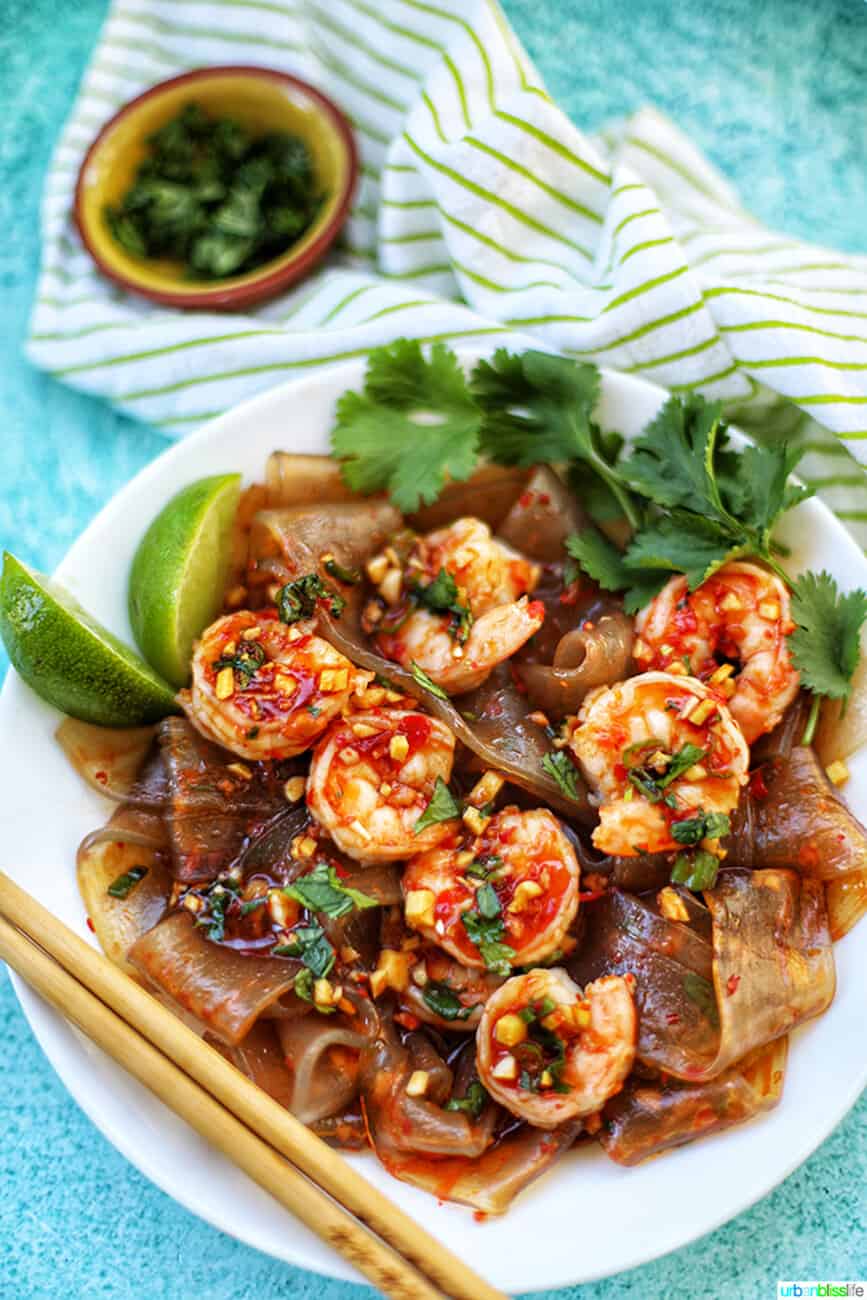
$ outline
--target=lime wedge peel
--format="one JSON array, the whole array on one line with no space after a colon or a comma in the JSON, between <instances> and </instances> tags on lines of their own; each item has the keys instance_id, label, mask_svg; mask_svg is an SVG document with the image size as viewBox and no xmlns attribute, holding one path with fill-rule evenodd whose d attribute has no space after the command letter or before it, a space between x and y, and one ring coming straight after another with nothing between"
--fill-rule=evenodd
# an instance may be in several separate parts
<instances>
[{"instance_id":1,"label":"lime wedge peel","mask_svg":"<svg viewBox=\"0 0 867 1300\"><path fill-rule=\"evenodd\" d=\"M153 668L176 687L186 685L190 675L190 660L194 641L219 612L231 561L232 531L240 493L241 475L225 474L200 479L180 490L162 509L145 532L132 562L129 583L129 617L136 643Z\"/></svg>"},{"instance_id":2,"label":"lime wedge peel","mask_svg":"<svg viewBox=\"0 0 867 1300\"><path fill-rule=\"evenodd\" d=\"M15 670L36 693L68 715L103 726L124 727L153 722L177 710L173 689L138 655L93 618L62 587L6 552L0 582L0 634Z\"/></svg>"}]
</instances>

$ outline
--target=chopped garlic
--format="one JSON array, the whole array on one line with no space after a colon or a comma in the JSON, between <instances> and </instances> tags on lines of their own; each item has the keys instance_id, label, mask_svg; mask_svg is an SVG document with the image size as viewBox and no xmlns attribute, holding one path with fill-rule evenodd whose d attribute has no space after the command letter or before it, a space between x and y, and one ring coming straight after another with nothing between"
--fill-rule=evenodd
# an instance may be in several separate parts
<instances>
[{"instance_id":1,"label":"chopped garlic","mask_svg":"<svg viewBox=\"0 0 867 1300\"><path fill-rule=\"evenodd\" d=\"M409 742L407 736L400 734L395 734L390 738L389 747L389 752L390 756L394 761L399 762L405 761L409 753Z\"/></svg>"},{"instance_id":2,"label":"chopped garlic","mask_svg":"<svg viewBox=\"0 0 867 1300\"><path fill-rule=\"evenodd\" d=\"M507 1047L513 1047L523 1042L527 1037L527 1025L518 1014L508 1013L500 1018L497 1022L494 1029L494 1037L496 1041Z\"/></svg>"},{"instance_id":3,"label":"chopped garlic","mask_svg":"<svg viewBox=\"0 0 867 1300\"><path fill-rule=\"evenodd\" d=\"M429 1082L429 1075L427 1071L423 1070L415 1070L411 1075L406 1086L406 1092L409 1097L422 1097L426 1095Z\"/></svg>"},{"instance_id":4,"label":"chopped garlic","mask_svg":"<svg viewBox=\"0 0 867 1300\"><path fill-rule=\"evenodd\" d=\"M849 779L850 773L846 763L841 760L836 760L826 767L826 774L831 782L836 786L841 786Z\"/></svg>"},{"instance_id":5,"label":"chopped garlic","mask_svg":"<svg viewBox=\"0 0 867 1300\"><path fill-rule=\"evenodd\" d=\"M414 927L432 928L434 924L434 909L436 898L435 894L430 889L408 890L405 901L405 917L408 924Z\"/></svg>"},{"instance_id":6,"label":"chopped garlic","mask_svg":"<svg viewBox=\"0 0 867 1300\"><path fill-rule=\"evenodd\" d=\"M468 797L468 802L476 807L480 808L497 797L505 783L505 778L499 773L493 770L487 770L474 786Z\"/></svg>"},{"instance_id":7,"label":"chopped garlic","mask_svg":"<svg viewBox=\"0 0 867 1300\"><path fill-rule=\"evenodd\" d=\"M217 700L226 700L233 696L235 687L234 674L234 669L230 666L226 666L217 672L215 683L215 692Z\"/></svg>"},{"instance_id":8,"label":"chopped garlic","mask_svg":"<svg viewBox=\"0 0 867 1300\"><path fill-rule=\"evenodd\" d=\"M514 896L507 910L511 913L519 913L525 910L531 901L544 893L543 888L538 882L526 880L520 882L515 891Z\"/></svg>"},{"instance_id":9,"label":"chopped garlic","mask_svg":"<svg viewBox=\"0 0 867 1300\"><path fill-rule=\"evenodd\" d=\"M297 802L304 796L306 788L306 779L302 776L298 776L288 779L283 787L284 795L288 802L292 803Z\"/></svg>"},{"instance_id":10,"label":"chopped garlic","mask_svg":"<svg viewBox=\"0 0 867 1300\"><path fill-rule=\"evenodd\" d=\"M491 1076L496 1079L503 1080L513 1080L517 1078L518 1072L518 1067L516 1059L509 1053L500 1059L493 1067L491 1071Z\"/></svg>"}]
</instances>

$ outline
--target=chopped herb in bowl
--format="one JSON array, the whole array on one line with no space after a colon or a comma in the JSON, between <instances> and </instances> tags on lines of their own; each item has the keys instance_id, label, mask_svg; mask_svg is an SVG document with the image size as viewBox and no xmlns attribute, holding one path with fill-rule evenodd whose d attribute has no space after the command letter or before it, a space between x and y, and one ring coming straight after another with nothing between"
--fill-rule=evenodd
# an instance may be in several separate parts
<instances>
[{"instance_id":1,"label":"chopped herb in bowl","mask_svg":"<svg viewBox=\"0 0 867 1300\"><path fill-rule=\"evenodd\" d=\"M105 205L105 220L114 238L128 253L145 258L166 258L183 263L190 278L217 279L246 273L283 254L311 227L323 202L307 143L291 133L274 131L256 136L234 118L209 116L197 103L191 103L146 140L150 150L137 170L133 183L117 205Z\"/></svg>"}]
</instances>

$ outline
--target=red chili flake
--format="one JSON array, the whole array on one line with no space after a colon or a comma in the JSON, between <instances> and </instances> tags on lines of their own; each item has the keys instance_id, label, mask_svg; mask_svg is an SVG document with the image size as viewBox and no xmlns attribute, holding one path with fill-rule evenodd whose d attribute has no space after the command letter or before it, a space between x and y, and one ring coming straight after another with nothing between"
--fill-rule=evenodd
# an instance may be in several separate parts
<instances>
[{"instance_id":1,"label":"red chili flake","mask_svg":"<svg viewBox=\"0 0 867 1300\"><path fill-rule=\"evenodd\" d=\"M412 1031L418 1029L421 1023L420 1019L412 1013L402 1011L394 1014L393 1020L401 1025L408 1030Z\"/></svg>"},{"instance_id":2,"label":"red chili flake","mask_svg":"<svg viewBox=\"0 0 867 1300\"><path fill-rule=\"evenodd\" d=\"M680 1022L681 1018L677 1013L671 1013L666 1016L666 1023L673 1025Z\"/></svg>"},{"instance_id":3,"label":"red chili flake","mask_svg":"<svg viewBox=\"0 0 867 1300\"><path fill-rule=\"evenodd\" d=\"M577 604L581 588L579 581L575 581L565 588L559 597L559 603L564 606L572 606Z\"/></svg>"},{"instance_id":4,"label":"red chili flake","mask_svg":"<svg viewBox=\"0 0 867 1300\"><path fill-rule=\"evenodd\" d=\"M545 506L549 505L551 501L551 496L547 493L543 492L537 494L537 498L540 505Z\"/></svg>"},{"instance_id":5,"label":"red chili flake","mask_svg":"<svg viewBox=\"0 0 867 1300\"><path fill-rule=\"evenodd\" d=\"M533 620L537 619L543 621L545 617L545 607L543 602L539 600L530 601L527 607L527 613Z\"/></svg>"},{"instance_id":6,"label":"red chili flake","mask_svg":"<svg viewBox=\"0 0 867 1300\"><path fill-rule=\"evenodd\" d=\"M758 768L751 776L749 782L749 789L751 794L756 798L761 800L767 798L769 791L765 781L762 769Z\"/></svg>"},{"instance_id":7,"label":"red chili flake","mask_svg":"<svg viewBox=\"0 0 867 1300\"><path fill-rule=\"evenodd\" d=\"M585 903L591 903L606 895L607 890L603 888L593 890L579 891L578 897L580 902Z\"/></svg>"},{"instance_id":8,"label":"red chili flake","mask_svg":"<svg viewBox=\"0 0 867 1300\"><path fill-rule=\"evenodd\" d=\"M108 774L103 770L99 770L94 773L95 779L101 783L106 784L108 780Z\"/></svg>"},{"instance_id":9,"label":"red chili flake","mask_svg":"<svg viewBox=\"0 0 867 1300\"><path fill-rule=\"evenodd\" d=\"M517 692L523 696L527 696L527 688L522 680L514 663L510 660L508 665L513 684Z\"/></svg>"},{"instance_id":10,"label":"red chili flake","mask_svg":"<svg viewBox=\"0 0 867 1300\"><path fill-rule=\"evenodd\" d=\"M581 625L582 630L586 631L590 631L594 630L595 626L594 622L590 620L584 620Z\"/></svg>"},{"instance_id":11,"label":"red chili flake","mask_svg":"<svg viewBox=\"0 0 867 1300\"><path fill-rule=\"evenodd\" d=\"M93 922L88 915L86 918L86 923L91 932L95 933L95 927Z\"/></svg>"},{"instance_id":12,"label":"red chili flake","mask_svg":"<svg viewBox=\"0 0 867 1300\"><path fill-rule=\"evenodd\" d=\"M732 974L728 979L726 987L727 996L731 996L735 994L739 985L741 977L736 974Z\"/></svg>"},{"instance_id":13,"label":"red chili flake","mask_svg":"<svg viewBox=\"0 0 867 1300\"><path fill-rule=\"evenodd\" d=\"M475 1210L473 1213L473 1217L476 1222L481 1223L486 1222L488 1217L489 1217L487 1212L480 1210Z\"/></svg>"},{"instance_id":14,"label":"red chili flake","mask_svg":"<svg viewBox=\"0 0 867 1300\"><path fill-rule=\"evenodd\" d=\"M518 502L519 506L526 509L532 505L535 494L531 491L525 491L519 498Z\"/></svg>"}]
</instances>

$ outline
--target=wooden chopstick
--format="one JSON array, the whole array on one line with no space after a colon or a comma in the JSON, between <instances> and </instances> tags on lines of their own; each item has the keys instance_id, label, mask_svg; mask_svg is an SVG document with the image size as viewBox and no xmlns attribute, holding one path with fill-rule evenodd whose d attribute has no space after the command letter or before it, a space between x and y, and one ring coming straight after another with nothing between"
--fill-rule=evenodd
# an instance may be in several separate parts
<instances>
[{"instance_id":1,"label":"wooden chopstick","mask_svg":"<svg viewBox=\"0 0 867 1300\"><path fill-rule=\"evenodd\" d=\"M159 1002L0 872L0 943L0 956L80 1028L310 1227L365 1274L384 1294L432 1300L431 1283L453 1300L506 1300L502 1295L404 1213L342 1158L195 1034ZM355 1219L382 1241L375 1242Z\"/></svg>"},{"instance_id":2,"label":"wooden chopstick","mask_svg":"<svg viewBox=\"0 0 867 1300\"><path fill-rule=\"evenodd\" d=\"M0 917L0 956L40 994L184 1120L363 1273L384 1294L404 1300L442 1300L443 1293L351 1217L343 1209L290 1166L272 1147L249 1130L214 1098L78 982L53 959L4 918Z\"/></svg>"}]
</instances>

